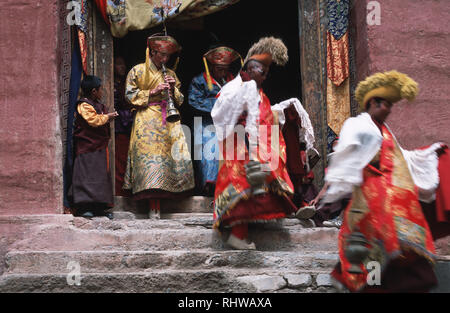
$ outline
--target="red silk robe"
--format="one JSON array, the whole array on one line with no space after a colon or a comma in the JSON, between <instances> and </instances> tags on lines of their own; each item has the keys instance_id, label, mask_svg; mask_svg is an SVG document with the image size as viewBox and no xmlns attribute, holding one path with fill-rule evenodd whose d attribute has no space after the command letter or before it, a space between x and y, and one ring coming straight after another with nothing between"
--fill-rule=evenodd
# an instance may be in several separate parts
<instances>
[{"instance_id":1,"label":"red silk robe","mask_svg":"<svg viewBox=\"0 0 450 313\"><path fill-rule=\"evenodd\" d=\"M381 266L381 273L386 273L385 271L391 263L400 267L421 263L418 270L425 277L423 290L427 290L435 281L432 265L434 258L435 250L431 233L418 200L418 190L414 183L404 158L393 136L383 124L381 127L383 138L381 149L371 162L363 171L363 185L354 188L352 199L344 213L344 220L339 235L338 241L340 262L332 272L332 276L342 283L351 291L359 291L367 287L367 278L368 272L364 265L371 261L377 261ZM349 274L350 263L345 255L346 241L347 236L355 230L363 233L367 241L370 254L359 266L363 270L363 274ZM402 286L399 291L409 286L404 284L411 277L403 276L396 279ZM381 274L381 281L388 279ZM391 279L394 272L390 270Z\"/></svg>"},{"instance_id":2,"label":"red silk robe","mask_svg":"<svg viewBox=\"0 0 450 313\"><path fill-rule=\"evenodd\" d=\"M237 135L234 135L234 156L230 160L225 152L227 140L231 140L230 136L218 144L223 158L220 162L215 194L214 217L214 228L217 229L223 226L232 226L236 224L250 222L262 222L273 219L283 218L289 215L297 209L289 198L293 195L293 186L286 169L286 146L280 128L277 129L279 138L279 145L272 142L272 125L278 125L277 116L271 110L270 101L264 93L260 91L261 99L260 106L259 125L267 128L267 140L259 141L258 158L263 163L269 162L262 157L265 151L274 158L278 158L278 167L272 170L266 180L267 192L264 196L251 197L251 188L246 178L246 172L244 165L248 163L248 151L244 144L236 139ZM245 161L237 158L238 147L245 150ZM246 122L242 118L240 124Z\"/></svg>"}]
</instances>

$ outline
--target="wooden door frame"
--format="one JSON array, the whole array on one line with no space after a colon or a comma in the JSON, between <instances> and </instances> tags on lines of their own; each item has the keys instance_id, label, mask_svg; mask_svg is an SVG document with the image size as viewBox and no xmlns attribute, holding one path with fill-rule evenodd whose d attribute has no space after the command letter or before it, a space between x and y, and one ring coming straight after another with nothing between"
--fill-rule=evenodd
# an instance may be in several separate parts
<instances>
[{"instance_id":1,"label":"wooden door frame","mask_svg":"<svg viewBox=\"0 0 450 313\"><path fill-rule=\"evenodd\" d=\"M326 165L327 145L326 139L327 139L326 84L326 24L323 19L326 17L326 0L298 0L299 10L299 19L298 23L299 27L300 45L300 67L302 83L302 104L309 115L314 130L315 140L315 146L321 156L320 160L314 168L315 180L317 185L322 185Z\"/></svg>"},{"instance_id":2,"label":"wooden door frame","mask_svg":"<svg viewBox=\"0 0 450 313\"><path fill-rule=\"evenodd\" d=\"M109 112L114 112L114 54L113 39L109 27L104 20L100 13L92 2L88 2L89 4L89 32L87 36L88 53L87 60L88 73L98 76L102 80L102 84L104 91L104 96L103 100L107 107ZM110 122L110 127L111 139L108 146L109 156L109 165L111 176L113 192L115 196L115 135L114 122Z\"/></svg>"},{"instance_id":3,"label":"wooden door frame","mask_svg":"<svg viewBox=\"0 0 450 313\"><path fill-rule=\"evenodd\" d=\"M314 130L315 140L315 146L322 157L313 170L315 177L315 185L321 188L324 182L325 170L327 163L328 126L327 119L327 26L328 22L327 15L327 0L298 0L299 15L300 57L300 67L302 83L302 103L305 109L308 113ZM355 0L350 0L349 7L350 10L349 15L348 36L349 40L350 94L350 108L351 116L356 116L358 112L358 106L354 97L354 92L356 85L356 72L355 34L356 30L355 15Z\"/></svg>"}]
</instances>

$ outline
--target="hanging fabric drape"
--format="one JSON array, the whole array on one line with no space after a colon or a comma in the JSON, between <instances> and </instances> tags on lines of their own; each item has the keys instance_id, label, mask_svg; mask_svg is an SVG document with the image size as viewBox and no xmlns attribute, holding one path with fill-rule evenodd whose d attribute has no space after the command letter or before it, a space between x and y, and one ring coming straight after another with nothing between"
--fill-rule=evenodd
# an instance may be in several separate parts
<instances>
[{"instance_id":1,"label":"hanging fabric drape","mask_svg":"<svg viewBox=\"0 0 450 313\"><path fill-rule=\"evenodd\" d=\"M346 33L338 40L329 32L327 32L327 71L328 77L332 82L336 86L340 86L349 76L349 62L348 47L349 49L348 33Z\"/></svg>"},{"instance_id":2,"label":"hanging fabric drape","mask_svg":"<svg viewBox=\"0 0 450 313\"><path fill-rule=\"evenodd\" d=\"M147 29L161 24L162 20L160 13L162 9L168 20L189 20L210 14L223 9L238 2L240 0L135 0L131 1L123 0L95 0L97 6L106 22L110 25L111 32L114 37L123 37L130 31Z\"/></svg>"},{"instance_id":3,"label":"hanging fabric drape","mask_svg":"<svg viewBox=\"0 0 450 313\"><path fill-rule=\"evenodd\" d=\"M95 0L96 5L98 10L100 13L102 17L109 26L110 24L110 22L107 16L107 0ZM114 1L112 2L116 2L118 1Z\"/></svg>"},{"instance_id":4,"label":"hanging fabric drape","mask_svg":"<svg viewBox=\"0 0 450 313\"><path fill-rule=\"evenodd\" d=\"M327 41L327 120L329 128L332 130L334 136L338 135L344 122L350 115L350 97L349 74L349 57L348 53L349 49L348 30L349 4L349 0L328 0L327 5L328 20Z\"/></svg>"},{"instance_id":5,"label":"hanging fabric drape","mask_svg":"<svg viewBox=\"0 0 450 313\"><path fill-rule=\"evenodd\" d=\"M79 41L74 40L71 61L71 71L69 93L69 99L67 115L67 128L66 151L66 155L63 172L63 181L64 187L63 200L65 209L70 213L71 201L68 194L72 181L73 159L73 129L75 109L81 82L82 72L82 59L80 53Z\"/></svg>"},{"instance_id":6,"label":"hanging fabric drape","mask_svg":"<svg viewBox=\"0 0 450 313\"><path fill-rule=\"evenodd\" d=\"M80 9L80 23L77 24L77 29L76 31L79 43L78 44L80 51L82 66L84 73L88 75L87 64L87 53L88 47L87 43L88 25L88 21L89 13L88 4L87 0L74 0L77 2Z\"/></svg>"}]
</instances>

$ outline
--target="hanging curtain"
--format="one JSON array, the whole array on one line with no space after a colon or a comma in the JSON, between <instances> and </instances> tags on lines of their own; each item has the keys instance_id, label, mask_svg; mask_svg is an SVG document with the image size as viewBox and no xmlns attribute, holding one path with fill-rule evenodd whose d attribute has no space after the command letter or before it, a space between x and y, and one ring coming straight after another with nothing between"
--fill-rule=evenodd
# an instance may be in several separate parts
<instances>
[{"instance_id":1,"label":"hanging curtain","mask_svg":"<svg viewBox=\"0 0 450 313\"><path fill-rule=\"evenodd\" d=\"M336 137L339 133L345 120L351 115L350 106L349 66L349 57L348 53L349 49L348 32L349 0L328 0L327 5L328 22L327 39L327 117L328 126L333 131L329 133L329 137Z\"/></svg>"},{"instance_id":2,"label":"hanging curtain","mask_svg":"<svg viewBox=\"0 0 450 313\"><path fill-rule=\"evenodd\" d=\"M95 0L96 5L101 15L107 24L110 25L110 22L107 16L107 0Z\"/></svg>"},{"instance_id":3,"label":"hanging curtain","mask_svg":"<svg viewBox=\"0 0 450 313\"><path fill-rule=\"evenodd\" d=\"M106 22L110 25L111 32L114 37L123 37L130 31L147 29L159 25L162 21L160 12L163 10L167 20L187 20L196 18L216 12L238 2L240 0L131 0L95 0L97 6Z\"/></svg>"},{"instance_id":4,"label":"hanging curtain","mask_svg":"<svg viewBox=\"0 0 450 313\"><path fill-rule=\"evenodd\" d=\"M89 13L88 4L87 0L75 0L78 4L81 9L80 16L80 22L77 26L78 48L79 46L80 51L82 66L84 73L88 75L87 64L87 53L88 47L86 38L88 33L88 19Z\"/></svg>"},{"instance_id":5,"label":"hanging curtain","mask_svg":"<svg viewBox=\"0 0 450 313\"><path fill-rule=\"evenodd\" d=\"M67 129L66 152L66 156L63 171L63 186L64 184L63 200L66 213L73 213L70 208L71 204L68 194L69 188L72 182L73 160L73 126L76 102L78 98L78 93L80 88L82 73L82 60L80 52L79 41L74 39L74 44L72 52L71 63L71 73L69 91L69 100L67 114Z\"/></svg>"}]
</instances>

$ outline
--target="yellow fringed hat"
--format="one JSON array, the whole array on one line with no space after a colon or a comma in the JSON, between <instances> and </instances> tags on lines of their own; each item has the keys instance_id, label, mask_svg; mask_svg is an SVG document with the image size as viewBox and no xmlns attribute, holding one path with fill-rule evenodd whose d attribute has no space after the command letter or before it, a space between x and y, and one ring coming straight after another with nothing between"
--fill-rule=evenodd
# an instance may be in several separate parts
<instances>
[{"instance_id":1,"label":"yellow fringed hat","mask_svg":"<svg viewBox=\"0 0 450 313\"><path fill-rule=\"evenodd\" d=\"M418 92L418 84L411 78L407 75L394 70L386 72L374 74L368 77L363 81L360 82L357 87L355 93L355 97L360 106L360 110L364 110L368 101L372 98L377 97L385 99L392 103L394 103L402 99L406 99L410 101L414 100Z\"/></svg>"}]
</instances>

